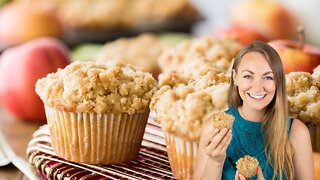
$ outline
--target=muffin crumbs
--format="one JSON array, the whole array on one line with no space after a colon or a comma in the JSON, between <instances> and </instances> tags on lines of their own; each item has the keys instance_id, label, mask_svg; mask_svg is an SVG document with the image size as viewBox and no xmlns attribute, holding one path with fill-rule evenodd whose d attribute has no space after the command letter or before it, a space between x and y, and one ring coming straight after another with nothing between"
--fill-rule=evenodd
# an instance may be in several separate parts
<instances>
[{"instance_id":1,"label":"muffin crumbs","mask_svg":"<svg viewBox=\"0 0 320 180\"><path fill-rule=\"evenodd\" d=\"M125 113L132 114L147 111L151 98L157 89L157 85L156 81L151 74L142 71L136 67L126 64L117 63L99 64L87 62L86 63L76 62L69 65L63 69L59 69L56 73L49 74L44 78L39 79L36 84L36 92L46 105L62 110L74 112L117 113Z\"/></svg>"}]
</instances>

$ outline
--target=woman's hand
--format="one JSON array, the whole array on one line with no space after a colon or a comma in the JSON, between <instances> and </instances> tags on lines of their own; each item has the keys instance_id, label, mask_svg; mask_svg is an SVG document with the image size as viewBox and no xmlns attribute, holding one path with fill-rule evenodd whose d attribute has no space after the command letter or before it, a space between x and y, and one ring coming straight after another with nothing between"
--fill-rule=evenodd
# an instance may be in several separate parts
<instances>
[{"instance_id":1,"label":"woman's hand","mask_svg":"<svg viewBox=\"0 0 320 180\"><path fill-rule=\"evenodd\" d=\"M223 130L219 131L219 129L209 128L202 132L206 134L202 140L200 142L200 147L201 145L204 149L207 155L215 162L221 164L219 163L224 163L224 161L226 157L226 150L232 138L232 131L225 128Z\"/></svg>"},{"instance_id":2,"label":"woman's hand","mask_svg":"<svg viewBox=\"0 0 320 180\"><path fill-rule=\"evenodd\" d=\"M265 180L265 178L264 177L261 169L259 165L258 167L257 172L257 180ZM235 180L246 180L246 178L237 171L236 170Z\"/></svg>"},{"instance_id":3,"label":"woman's hand","mask_svg":"<svg viewBox=\"0 0 320 180\"><path fill-rule=\"evenodd\" d=\"M212 180L220 180L222 176L222 172L223 166L226 156L226 150L231 140L232 135L231 134L231 130L225 129L219 132L219 129L215 129L212 125L210 120L207 120L202 127L202 131L199 143L199 147L197 153L196 159L193 171L193 179Z\"/></svg>"}]
</instances>

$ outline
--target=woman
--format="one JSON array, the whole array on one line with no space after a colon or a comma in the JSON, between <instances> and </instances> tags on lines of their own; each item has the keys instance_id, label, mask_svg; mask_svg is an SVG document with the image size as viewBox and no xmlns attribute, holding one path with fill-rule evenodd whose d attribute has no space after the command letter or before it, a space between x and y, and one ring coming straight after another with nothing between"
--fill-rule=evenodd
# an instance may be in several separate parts
<instances>
[{"instance_id":1,"label":"woman","mask_svg":"<svg viewBox=\"0 0 320 180\"><path fill-rule=\"evenodd\" d=\"M236 57L233 66L228 101L229 108L226 112L233 115L235 119L232 130L224 129L220 131L213 128L211 124L205 123L203 129L199 144L194 171L193 179L245 179L243 175L239 174L236 170L235 162L240 158L248 154L258 159L259 163L257 174L253 179L306 179L310 180L314 179L313 159L311 142L308 128L298 119L290 119L288 115L287 99L285 77L280 57L274 49L266 43L260 42L254 42L241 50Z\"/></svg>"}]
</instances>

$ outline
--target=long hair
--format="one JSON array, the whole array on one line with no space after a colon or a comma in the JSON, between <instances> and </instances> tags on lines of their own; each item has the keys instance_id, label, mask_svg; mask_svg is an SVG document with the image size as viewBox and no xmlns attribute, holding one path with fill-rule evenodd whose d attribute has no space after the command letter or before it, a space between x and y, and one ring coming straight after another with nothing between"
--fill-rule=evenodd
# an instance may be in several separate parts
<instances>
[{"instance_id":1,"label":"long hair","mask_svg":"<svg viewBox=\"0 0 320 180\"><path fill-rule=\"evenodd\" d=\"M246 53L251 52L258 52L265 56L267 61L273 72L274 76L274 81L276 86L276 90L275 95L271 101L266 108L265 114L263 118L263 127L265 131L265 136L264 149L266 153L268 161L270 162L274 169L273 180L277 175L281 180L284 175L290 180L294 179L293 152L292 146L289 141L288 128L288 112L287 95L285 77L283 70L283 66L279 54L272 47L267 44L262 42L256 41L244 47L238 54L235 58L232 69L237 73L240 62L242 58ZM234 80L231 74L231 82L228 94L228 104L229 108L237 108L243 104L243 102L238 91L238 87L234 85Z\"/></svg>"}]
</instances>

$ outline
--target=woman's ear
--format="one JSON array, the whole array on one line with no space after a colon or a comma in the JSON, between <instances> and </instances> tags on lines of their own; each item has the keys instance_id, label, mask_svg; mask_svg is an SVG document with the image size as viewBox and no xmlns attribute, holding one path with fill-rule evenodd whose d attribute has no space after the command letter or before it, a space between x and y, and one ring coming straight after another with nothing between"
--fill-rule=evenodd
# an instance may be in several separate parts
<instances>
[{"instance_id":1,"label":"woman's ear","mask_svg":"<svg viewBox=\"0 0 320 180\"><path fill-rule=\"evenodd\" d=\"M235 69L232 69L232 76L234 83L233 81L234 85L236 85L237 86L236 73Z\"/></svg>"}]
</instances>

